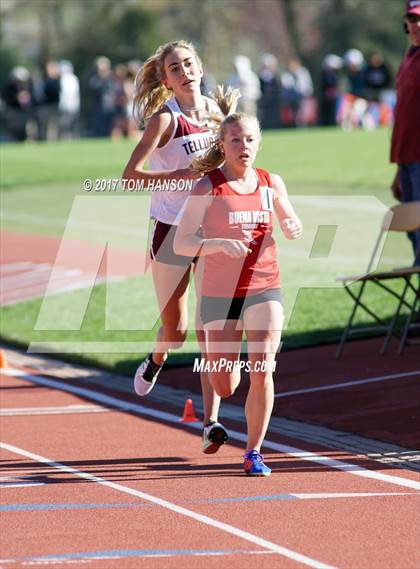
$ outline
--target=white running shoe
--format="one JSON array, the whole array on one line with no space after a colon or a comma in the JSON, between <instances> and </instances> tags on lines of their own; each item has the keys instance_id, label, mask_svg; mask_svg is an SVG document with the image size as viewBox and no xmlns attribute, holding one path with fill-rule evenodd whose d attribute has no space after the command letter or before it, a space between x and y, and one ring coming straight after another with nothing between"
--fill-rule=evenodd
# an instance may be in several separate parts
<instances>
[{"instance_id":1,"label":"white running shoe","mask_svg":"<svg viewBox=\"0 0 420 569\"><path fill-rule=\"evenodd\" d=\"M152 355L153 354L149 354L137 369L134 380L134 389L137 395L142 396L146 396L153 388L156 382L157 377L163 366L163 364L159 366L153 362Z\"/></svg>"},{"instance_id":2,"label":"white running shoe","mask_svg":"<svg viewBox=\"0 0 420 569\"><path fill-rule=\"evenodd\" d=\"M207 454L211 454L216 453L221 446L228 440L228 435L226 430L223 425L217 422L214 422L209 425L204 427L203 432L203 439L202 444L203 452Z\"/></svg>"}]
</instances>

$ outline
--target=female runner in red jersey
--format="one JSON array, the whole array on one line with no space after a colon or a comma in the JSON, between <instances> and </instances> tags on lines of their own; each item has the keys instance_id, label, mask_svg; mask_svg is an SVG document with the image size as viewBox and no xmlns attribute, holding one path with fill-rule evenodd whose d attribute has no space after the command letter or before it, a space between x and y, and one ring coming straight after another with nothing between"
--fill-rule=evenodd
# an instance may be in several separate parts
<instances>
[{"instance_id":1,"label":"female runner in red jersey","mask_svg":"<svg viewBox=\"0 0 420 569\"><path fill-rule=\"evenodd\" d=\"M196 172L209 172L196 186L186 204L182 219L175 236L174 247L177 254L203 256L203 274L201 288L201 314L206 336L210 372L210 381L218 395L223 398L231 396L240 382L240 368L239 361L243 331L247 337L250 384L245 407L248 436L246 452L244 456L244 471L250 475L268 476L272 471L264 463L260 451L272 411L274 398L273 372L276 353L280 343L283 316L279 271L272 232L272 218L274 212L287 239L299 238L302 226L288 198L286 188L280 176L253 167L261 138L259 124L256 118L242 113L230 114L222 121L218 139L206 155L194 161Z\"/></svg>"},{"instance_id":2,"label":"female runner in red jersey","mask_svg":"<svg viewBox=\"0 0 420 569\"><path fill-rule=\"evenodd\" d=\"M203 74L202 64L193 45L181 39L161 46L147 59L136 78L136 93L134 101L135 116L146 125L142 138L133 152L123 174L123 179L144 181L149 187L155 183L174 182L197 179L203 175L199 172L193 172L189 167L193 159L199 157L211 145L215 134L210 127L214 116L231 111L235 108L239 92L218 90L214 100L201 94L200 85ZM182 346L186 336L188 314L187 304L190 274L193 266L194 256L177 255L173 249L173 239L183 205L190 192L183 191L185 184L177 191L152 191L150 217L155 221L150 249L152 274L162 322L154 349L140 364L135 374L134 389L138 395L145 396L152 390L170 350ZM217 422L220 399L211 386L205 371L201 375L204 414L203 451L208 454L213 453L228 439L224 426ZM197 336L202 352L204 349L204 333L197 318ZM150 168L144 168L147 161Z\"/></svg>"}]
</instances>

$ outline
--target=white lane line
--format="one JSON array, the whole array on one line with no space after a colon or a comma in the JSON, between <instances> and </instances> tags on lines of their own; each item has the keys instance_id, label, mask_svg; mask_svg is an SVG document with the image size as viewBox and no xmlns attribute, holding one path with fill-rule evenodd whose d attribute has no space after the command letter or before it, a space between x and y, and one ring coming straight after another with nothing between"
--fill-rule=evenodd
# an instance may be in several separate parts
<instances>
[{"instance_id":1,"label":"white lane line","mask_svg":"<svg viewBox=\"0 0 420 569\"><path fill-rule=\"evenodd\" d=\"M31 483L21 482L23 483L0 483L0 489L17 488L43 485L47 484L45 482Z\"/></svg>"},{"instance_id":2,"label":"white lane line","mask_svg":"<svg viewBox=\"0 0 420 569\"><path fill-rule=\"evenodd\" d=\"M39 415L64 414L94 413L109 412L110 409L99 405L66 405L68 406L46 407L11 408L4 408L0 409L0 416L16 416Z\"/></svg>"},{"instance_id":3,"label":"white lane line","mask_svg":"<svg viewBox=\"0 0 420 569\"><path fill-rule=\"evenodd\" d=\"M0 275L11 272L24 270L33 268L36 265L32 262L28 261L26 262L6 263L0 264Z\"/></svg>"},{"instance_id":4,"label":"white lane line","mask_svg":"<svg viewBox=\"0 0 420 569\"><path fill-rule=\"evenodd\" d=\"M25 482L29 480L33 477L32 473L31 475L13 476L4 476L0 477L0 481L1 483L8 482L12 483L19 482Z\"/></svg>"},{"instance_id":5,"label":"white lane line","mask_svg":"<svg viewBox=\"0 0 420 569\"><path fill-rule=\"evenodd\" d=\"M18 474L16 475L4 476L0 477L0 489L15 488L45 485L47 482L33 481L33 475L28 476L24 474L22 475Z\"/></svg>"},{"instance_id":6,"label":"white lane line","mask_svg":"<svg viewBox=\"0 0 420 569\"><path fill-rule=\"evenodd\" d=\"M97 401L103 404L125 411L129 411L141 415L148 416L171 423L179 425L179 417L173 414L146 407L139 404L126 401L82 387L67 384L54 380L31 375L16 369L10 374L10 370L2 370L7 375L13 375L47 387L58 389ZM354 475L372 479L399 486L420 490L420 482L411 479L370 470L358 465L333 459L325 455L321 455L290 446L277 443L269 440L264 440L264 447L303 460L322 464L326 468L334 468ZM246 443L248 437L243 433L229 429L229 435L231 439ZM188 423L189 428L202 432L202 423Z\"/></svg>"},{"instance_id":7,"label":"white lane line","mask_svg":"<svg viewBox=\"0 0 420 569\"><path fill-rule=\"evenodd\" d=\"M28 375L27 373L21 370L16 369L6 367L8 368L2 368L0 369L0 373L11 377L18 377L23 378Z\"/></svg>"},{"instance_id":8,"label":"white lane line","mask_svg":"<svg viewBox=\"0 0 420 569\"><path fill-rule=\"evenodd\" d=\"M43 282L47 276L48 277L52 270L52 263L40 263L42 264L37 264L32 267L31 268L9 276L4 276L2 279L2 288L4 291L13 290L13 287L20 286L24 286L25 282L29 282L34 281L34 283L39 282Z\"/></svg>"},{"instance_id":9,"label":"white lane line","mask_svg":"<svg viewBox=\"0 0 420 569\"><path fill-rule=\"evenodd\" d=\"M311 493L299 494L295 493L290 495L300 499L326 499L349 498L369 497L398 496L412 496L414 495L419 496L418 492L397 492L393 493Z\"/></svg>"},{"instance_id":10,"label":"white lane line","mask_svg":"<svg viewBox=\"0 0 420 569\"><path fill-rule=\"evenodd\" d=\"M112 482L100 477L94 476L88 473L63 464L6 443L0 443L0 447L10 452L48 465L55 468L60 471L72 474L84 479L92 481L112 489L134 496L195 520L240 538L300 563L318 569L334 569L333 567L284 547L264 539L258 536L225 523L177 505L171 502L117 483Z\"/></svg>"},{"instance_id":11,"label":"white lane line","mask_svg":"<svg viewBox=\"0 0 420 569\"><path fill-rule=\"evenodd\" d=\"M137 228L129 228L105 224L93 223L74 220L69 220L68 218L46 217L37 215L16 213L16 212L4 210L0 214L1 217L8 221L20 221L32 223L38 225L43 225L56 226L61 228L70 227L74 228L87 229L90 231L104 231L108 233L111 232L116 234L137 237L144 237L147 232L146 230Z\"/></svg>"},{"instance_id":12,"label":"white lane line","mask_svg":"<svg viewBox=\"0 0 420 569\"><path fill-rule=\"evenodd\" d=\"M10 291L1 292L0 304L3 306L19 303L25 300L38 298L47 295L59 294L64 292L68 292L84 288L91 287L92 283L96 285L100 284L105 281L110 282L117 282L124 279L124 276L97 277L93 274L83 273L83 278L79 275L48 281L31 286L27 286L21 289L17 289Z\"/></svg>"},{"instance_id":13,"label":"white lane line","mask_svg":"<svg viewBox=\"0 0 420 569\"><path fill-rule=\"evenodd\" d=\"M3 565L10 564L14 564L18 563L18 566L27 566L42 565L40 566L49 565L54 565L63 564L67 565L76 564L88 564L99 559L100 560L109 559L105 557L98 557L100 558L70 559L54 558L46 559L42 558L30 560L25 561L20 559L10 559L0 560L0 569L2 569Z\"/></svg>"},{"instance_id":14,"label":"white lane line","mask_svg":"<svg viewBox=\"0 0 420 569\"><path fill-rule=\"evenodd\" d=\"M45 267L40 265L35 269L10 276L2 278L2 291L6 294L14 291L16 289L21 290L32 288L36 286L40 286L46 283L51 283L56 284L62 281L66 281L89 277L93 277L90 273L84 272L80 269L55 266L49 264Z\"/></svg>"},{"instance_id":15,"label":"white lane line","mask_svg":"<svg viewBox=\"0 0 420 569\"><path fill-rule=\"evenodd\" d=\"M420 497L420 492L405 492L383 493L369 493L289 493L283 494L261 495L241 497L233 497L193 501L190 503L209 504L218 504L222 503L231 504L247 502L274 501L307 500L339 499L343 498L347 499L352 498L369 498L374 497L415 496Z\"/></svg>"},{"instance_id":16,"label":"white lane line","mask_svg":"<svg viewBox=\"0 0 420 569\"><path fill-rule=\"evenodd\" d=\"M245 549L246 550L216 551L190 551L175 553L167 552L158 554L153 552L149 553L141 552L137 555L127 555L123 553L122 555L98 555L82 557L69 558L65 558L58 556L24 558L8 559L0 559L0 564L18 563L22 565L36 565L88 563L93 561L114 560L118 560L137 557L140 563L142 559L157 558L176 558L183 554L188 557L197 557L201 556L208 557L224 557L234 555L271 555L275 552L270 551Z\"/></svg>"},{"instance_id":17,"label":"white lane line","mask_svg":"<svg viewBox=\"0 0 420 569\"><path fill-rule=\"evenodd\" d=\"M274 398L288 397L294 395L324 391L349 387L350 386L390 380L401 378L412 377L420 375L420 370L414 370L414 371L385 375L361 380L357 380L323 386L289 391L283 393L275 394Z\"/></svg>"},{"instance_id":18,"label":"white lane line","mask_svg":"<svg viewBox=\"0 0 420 569\"><path fill-rule=\"evenodd\" d=\"M48 284L50 288L54 286L64 286L68 283L71 284L80 282L84 280L95 280L96 274L77 269L55 268L51 267L42 273L31 274L25 273L25 278L17 276L8 277L8 280L2 278L2 293L6 296L10 297L16 292L21 294L26 293L34 289L37 290Z\"/></svg>"}]
</instances>

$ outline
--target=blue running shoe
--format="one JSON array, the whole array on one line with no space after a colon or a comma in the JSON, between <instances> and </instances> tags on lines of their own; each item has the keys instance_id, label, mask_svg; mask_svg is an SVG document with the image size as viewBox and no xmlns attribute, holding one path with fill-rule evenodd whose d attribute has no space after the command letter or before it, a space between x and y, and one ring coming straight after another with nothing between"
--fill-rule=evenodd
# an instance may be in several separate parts
<instances>
[{"instance_id":1,"label":"blue running shoe","mask_svg":"<svg viewBox=\"0 0 420 569\"><path fill-rule=\"evenodd\" d=\"M256 476L269 476L271 473L271 469L264 464L262 455L255 450L250 450L247 454L243 455L244 461L244 470L247 475Z\"/></svg>"}]
</instances>

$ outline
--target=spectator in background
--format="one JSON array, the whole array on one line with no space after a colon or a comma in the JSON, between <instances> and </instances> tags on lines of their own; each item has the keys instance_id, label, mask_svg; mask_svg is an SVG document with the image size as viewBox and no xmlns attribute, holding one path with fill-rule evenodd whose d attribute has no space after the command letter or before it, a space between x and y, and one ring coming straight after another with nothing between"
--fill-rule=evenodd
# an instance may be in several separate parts
<instances>
[{"instance_id":1,"label":"spectator in background","mask_svg":"<svg viewBox=\"0 0 420 569\"><path fill-rule=\"evenodd\" d=\"M344 60L348 84L348 92L356 97L365 98L366 92L365 60L361 51L357 49L349 49L344 55Z\"/></svg>"},{"instance_id":2,"label":"spectator in background","mask_svg":"<svg viewBox=\"0 0 420 569\"><path fill-rule=\"evenodd\" d=\"M300 96L300 102L296 120L297 126L302 127L308 126L316 123L317 117L316 101L313 96L313 82L309 70L305 67L297 60L292 60L289 65L296 78L297 89Z\"/></svg>"},{"instance_id":3,"label":"spectator in background","mask_svg":"<svg viewBox=\"0 0 420 569\"><path fill-rule=\"evenodd\" d=\"M375 121L369 113L369 106L366 97L366 86L365 63L364 57L361 51L357 49L350 49L344 55L345 70L347 81L347 86L346 91L341 99L340 106L338 112L338 121L343 129L348 130L360 127L368 129L374 128Z\"/></svg>"},{"instance_id":4,"label":"spectator in background","mask_svg":"<svg viewBox=\"0 0 420 569\"><path fill-rule=\"evenodd\" d=\"M2 92L2 97L6 106L6 128L11 138L16 141L25 141L27 138L27 123L35 104L31 74L28 69L22 66L16 66L11 71Z\"/></svg>"},{"instance_id":5,"label":"spectator in background","mask_svg":"<svg viewBox=\"0 0 420 569\"><path fill-rule=\"evenodd\" d=\"M378 52L372 52L368 57L367 65L365 70L366 96L368 100L376 102L381 102L381 94L383 90L389 88L391 83L391 74L389 66L384 61L382 55Z\"/></svg>"},{"instance_id":6,"label":"spectator in background","mask_svg":"<svg viewBox=\"0 0 420 569\"><path fill-rule=\"evenodd\" d=\"M121 136L128 137L128 123L127 104L128 96L126 82L127 82L128 68L125 64L119 64L115 66L114 73L115 107L115 111L112 132L112 138L119 139Z\"/></svg>"},{"instance_id":7,"label":"spectator in background","mask_svg":"<svg viewBox=\"0 0 420 569\"><path fill-rule=\"evenodd\" d=\"M267 53L262 55L261 60L261 64L259 74L261 97L258 102L260 122L263 129L274 129L279 127L280 98L281 92L280 82L278 76L278 63L276 57L271 54Z\"/></svg>"},{"instance_id":8,"label":"spectator in background","mask_svg":"<svg viewBox=\"0 0 420 569\"><path fill-rule=\"evenodd\" d=\"M130 60L127 64L127 73L125 83L125 89L127 98L126 111L128 122L128 138L133 139L138 138L139 134L139 128L133 116L133 105L135 90L135 79L142 66L142 62L139 60Z\"/></svg>"},{"instance_id":9,"label":"spectator in background","mask_svg":"<svg viewBox=\"0 0 420 569\"><path fill-rule=\"evenodd\" d=\"M302 65L298 59L291 59L288 63L287 70L283 72L281 76L282 96L282 119L284 124L291 126L305 126L309 123L308 116L308 103L313 94L313 84L309 70Z\"/></svg>"},{"instance_id":10,"label":"spectator in background","mask_svg":"<svg viewBox=\"0 0 420 569\"><path fill-rule=\"evenodd\" d=\"M80 95L80 90L79 79L74 73L72 62L65 60L61 60L59 66L61 75L60 80L59 113L60 113L59 128L60 138L75 138L79 136Z\"/></svg>"},{"instance_id":11,"label":"spectator in background","mask_svg":"<svg viewBox=\"0 0 420 569\"><path fill-rule=\"evenodd\" d=\"M337 123L337 118L338 102L340 93L338 88L339 72L342 67L343 63L342 59L338 56L334 54L328 54L324 59L322 64L320 96L320 124L323 126L335 126Z\"/></svg>"},{"instance_id":12,"label":"spectator in background","mask_svg":"<svg viewBox=\"0 0 420 569\"><path fill-rule=\"evenodd\" d=\"M92 99L92 135L98 137L108 137L111 133L116 110L115 103L115 83L112 72L110 60L107 57L101 56L95 59L95 71L89 80L88 85Z\"/></svg>"},{"instance_id":13,"label":"spectator in background","mask_svg":"<svg viewBox=\"0 0 420 569\"><path fill-rule=\"evenodd\" d=\"M135 77L140 70L143 64L142 60L136 59L132 59L127 63L128 73L134 77Z\"/></svg>"},{"instance_id":14,"label":"spectator in background","mask_svg":"<svg viewBox=\"0 0 420 569\"><path fill-rule=\"evenodd\" d=\"M217 83L215 78L208 69L204 65L203 70L203 76L201 82L201 90L203 95L207 96L211 96L215 92L217 87Z\"/></svg>"},{"instance_id":15,"label":"spectator in background","mask_svg":"<svg viewBox=\"0 0 420 569\"><path fill-rule=\"evenodd\" d=\"M55 60L51 60L46 63L44 72L43 95L39 115L39 126L40 130L39 135L40 140L59 139L59 106L61 83L59 64Z\"/></svg>"},{"instance_id":16,"label":"spectator in background","mask_svg":"<svg viewBox=\"0 0 420 569\"><path fill-rule=\"evenodd\" d=\"M257 102L261 95L259 78L252 70L250 59L247 56L239 55L235 57L233 65L234 67L234 72L228 77L227 85L240 90L241 96L238 105L238 110L255 116L257 112Z\"/></svg>"},{"instance_id":17,"label":"spectator in background","mask_svg":"<svg viewBox=\"0 0 420 569\"><path fill-rule=\"evenodd\" d=\"M391 187L394 197L398 200L404 202L420 201L420 106L419 102L420 84L420 0L407 0L404 20L406 32L409 34L410 46L400 66L396 79L397 101L395 109L394 124L391 145L391 162L397 163L397 171ZM413 246L416 265L420 265L420 229L414 233L408 234Z\"/></svg>"}]
</instances>

